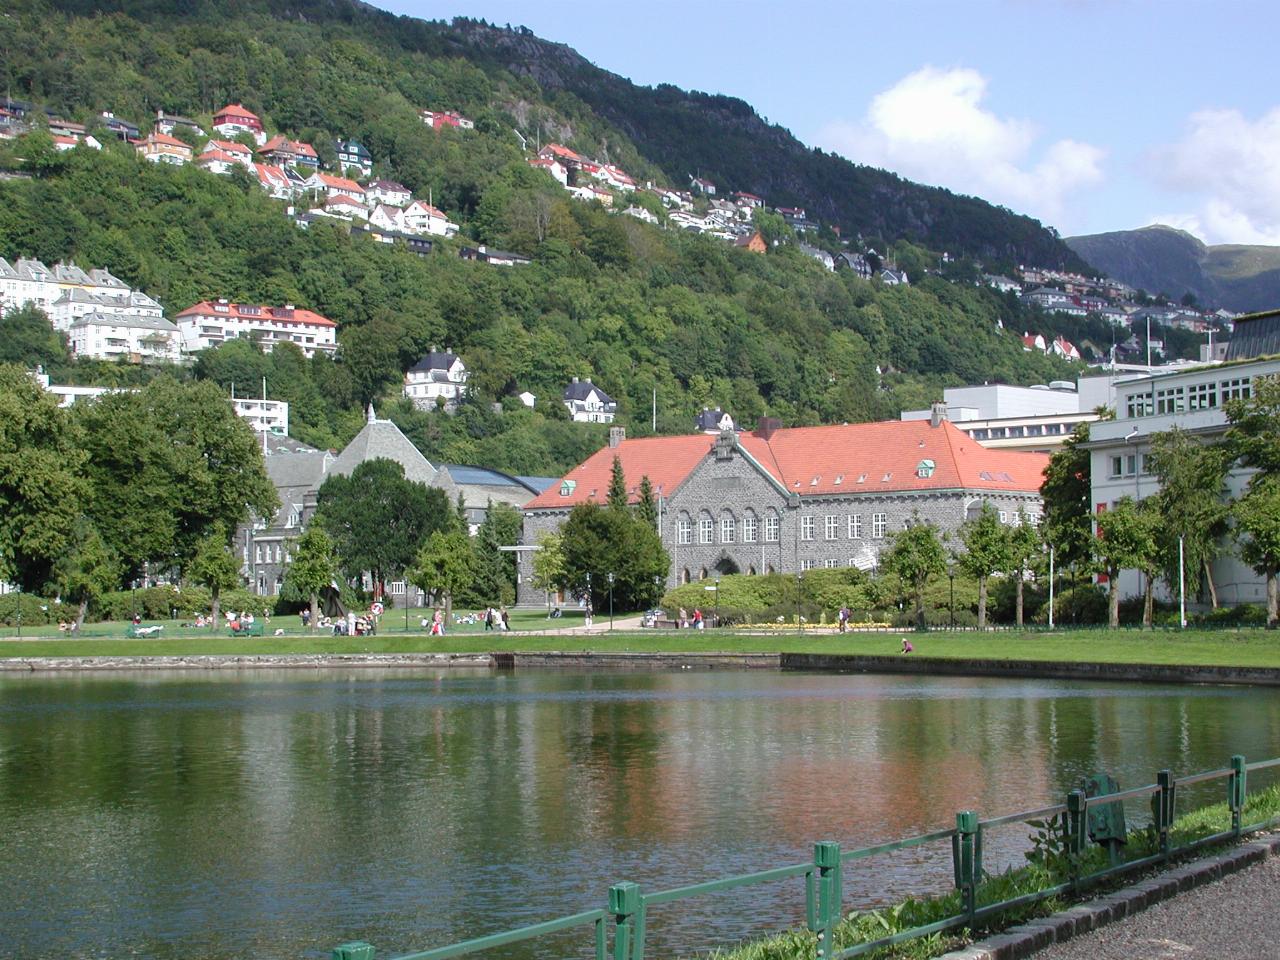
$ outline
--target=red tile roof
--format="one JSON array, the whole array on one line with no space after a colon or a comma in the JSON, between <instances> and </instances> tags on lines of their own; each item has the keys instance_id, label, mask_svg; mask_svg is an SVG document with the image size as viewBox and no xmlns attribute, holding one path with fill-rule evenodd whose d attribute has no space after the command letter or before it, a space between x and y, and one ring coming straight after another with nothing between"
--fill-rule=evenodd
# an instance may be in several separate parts
<instances>
[{"instance_id":1,"label":"red tile roof","mask_svg":"<svg viewBox=\"0 0 1280 960\"><path fill-rule=\"evenodd\" d=\"M548 152L557 157L577 163L583 162L583 158L578 154L572 150L557 143L552 143L543 147L539 154Z\"/></svg>"},{"instance_id":2,"label":"red tile roof","mask_svg":"<svg viewBox=\"0 0 1280 960\"><path fill-rule=\"evenodd\" d=\"M290 140L278 134L257 150L261 153L269 153L277 151L314 158L318 157L316 151L310 144Z\"/></svg>"},{"instance_id":3,"label":"red tile roof","mask_svg":"<svg viewBox=\"0 0 1280 960\"><path fill-rule=\"evenodd\" d=\"M330 188L349 192L353 194L363 195L366 191L358 183L350 179L323 173L316 174L326 186Z\"/></svg>"},{"instance_id":4,"label":"red tile roof","mask_svg":"<svg viewBox=\"0 0 1280 960\"><path fill-rule=\"evenodd\" d=\"M251 156L252 152L248 147L243 144L233 141L214 139L209 139L206 144L206 149L217 149L235 155L244 155Z\"/></svg>"},{"instance_id":5,"label":"red tile roof","mask_svg":"<svg viewBox=\"0 0 1280 960\"><path fill-rule=\"evenodd\" d=\"M256 122L260 127L261 123L260 118L241 104L237 103L235 104L229 104L217 112L214 116L214 120L215 126L221 122L219 118L228 117L233 119L240 118L247 119Z\"/></svg>"},{"instance_id":6,"label":"red tile roof","mask_svg":"<svg viewBox=\"0 0 1280 960\"><path fill-rule=\"evenodd\" d=\"M232 319L279 324L305 324L326 327L337 327L336 323L312 311L298 308L229 303L215 303L208 301L203 301L177 313L178 318L191 317ZM247 308L257 312L245 312ZM224 310L216 309L223 306Z\"/></svg>"},{"instance_id":7,"label":"red tile roof","mask_svg":"<svg viewBox=\"0 0 1280 960\"><path fill-rule=\"evenodd\" d=\"M196 160L197 164L217 162L230 163L234 164L239 162L235 156L223 150L216 148L211 148L202 153Z\"/></svg>"},{"instance_id":8,"label":"red tile roof","mask_svg":"<svg viewBox=\"0 0 1280 960\"><path fill-rule=\"evenodd\" d=\"M190 146L183 141L174 137L158 132L153 132L142 142L143 144L150 143L176 147L186 150L191 150Z\"/></svg>"},{"instance_id":9,"label":"red tile roof","mask_svg":"<svg viewBox=\"0 0 1280 960\"><path fill-rule=\"evenodd\" d=\"M767 441L758 433L739 433L738 443L783 489L801 496L962 489L1031 493L1039 491L1048 461L1047 455L983 448L949 422L933 428L928 421L888 421L834 426L777 429ZM620 457L634 501L640 479L647 474L652 484L669 496L713 449L715 437L696 435L625 440L616 448L605 447L565 475L564 480L576 482L573 492L561 497L560 486L550 488L526 505L526 509L567 508L592 499L605 501L615 454Z\"/></svg>"}]
</instances>

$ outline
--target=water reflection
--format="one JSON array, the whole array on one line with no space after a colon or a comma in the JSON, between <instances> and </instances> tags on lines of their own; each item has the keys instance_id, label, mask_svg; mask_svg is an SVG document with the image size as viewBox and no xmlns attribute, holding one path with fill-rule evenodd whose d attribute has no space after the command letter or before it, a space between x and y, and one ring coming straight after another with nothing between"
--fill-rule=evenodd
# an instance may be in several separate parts
<instances>
[{"instance_id":1,"label":"water reflection","mask_svg":"<svg viewBox=\"0 0 1280 960\"><path fill-rule=\"evenodd\" d=\"M608 883L625 878L658 888L807 859L817 838L862 845L949 825L960 808L992 815L1055 801L1082 777L1105 768L1127 785L1149 782L1161 765L1182 773L1222 765L1230 754L1276 755L1280 693L1248 689L759 673L561 674L492 675L487 672L258 672L234 676L152 675L0 678L0 922L9 952L26 957L134 954L155 957L321 956L343 939L369 938L385 956L602 904ZM794 883L664 908L649 928L658 953L687 951L799 919L802 885ZM850 903L875 904L947 883L950 851L941 845L858 865L845 879ZM1014 830L991 842L993 863L1017 861L1024 839ZM583 955L589 935L556 941L556 956Z\"/></svg>"}]
</instances>

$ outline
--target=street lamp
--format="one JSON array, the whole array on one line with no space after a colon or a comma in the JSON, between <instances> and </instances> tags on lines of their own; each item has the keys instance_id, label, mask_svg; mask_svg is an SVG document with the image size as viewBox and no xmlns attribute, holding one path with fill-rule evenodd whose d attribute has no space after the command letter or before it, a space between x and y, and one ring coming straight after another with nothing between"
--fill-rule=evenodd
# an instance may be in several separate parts
<instances>
[{"instance_id":1,"label":"street lamp","mask_svg":"<svg viewBox=\"0 0 1280 960\"><path fill-rule=\"evenodd\" d=\"M614 573L609 572L607 578L609 585L609 599L610 621L610 630L612 633L614 626L613 597L613 587L615 579Z\"/></svg>"},{"instance_id":2,"label":"street lamp","mask_svg":"<svg viewBox=\"0 0 1280 960\"><path fill-rule=\"evenodd\" d=\"M797 587L795 600L797 629L803 631L803 626L801 620L800 609L800 605L803 576L802 572L797 571L796 578Z\"/></svg>"},{"instance_id":3,"label":"street lamp","mask_svg":"<svg viewBox=\"0 0 1280 960\"><path fill-rule=\"evenodd\" d=\"M719 627L719 599L720 579L718 576L715 580L715 626Z\"/></svg>"},{"instance_id":4,"label":"street lamp","mask_svg":"<svg viewBox=\"0 0 1280 960\"><path fill-rule=\"evenodd\" d=\"M950 627L953 632L955 628L954 586L955 576L955 566L954 563L947 565L947 573L950 583L950 606L949 610L950 620Z\"/></svg>"},{"instance_id":5,"label":"street lamp","mask_svg":"<svg viewBox=\"0 0 1280 960\"><path fill-rule=\"evenodd\" d=\"M1054 546L1050 543L1049 548L1049 603L1048 626L1051 631L1054 627L1054 598L1055 556Z\"/></svg>"},{"instance_id":6,"label":"street lamp","mask_svg":"<svg viewBox=\"0 0 1280 960\"><path fill-rule=\"evenodd\" d=\"M585 619L587 627L591 625L592 601L591 580L593 580L589 571L586 575L586 600Z\"/></svg>"}]
</instances>

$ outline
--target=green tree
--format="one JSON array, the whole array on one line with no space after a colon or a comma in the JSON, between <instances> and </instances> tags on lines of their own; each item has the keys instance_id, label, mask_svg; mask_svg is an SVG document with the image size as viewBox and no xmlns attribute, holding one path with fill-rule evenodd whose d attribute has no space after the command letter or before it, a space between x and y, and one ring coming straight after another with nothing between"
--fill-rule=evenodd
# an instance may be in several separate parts
<instances>
[{"instance_id":1,"label":"green tree","mask_svg":"<svg viewBox=\"0 0 1280 960\"><path fill-rule=\"evenodd\" d=\"M73 548L74 530L90 492L81 474L86 460L82 441L54 396L43 390L20 366L0 364L0 577L31 593L45 587L55 561Z\"/></svg>"},{"instance_id":2,"label":"green tree","mask_svg":"<svg viewBox=\"0 0 1280 960\"><path fill-rule=\"evenodd\" d=\"M478 528L474 543L476 570L473 589L467 593L467 597L474 597L476 605L497 603L508 606L516 601L516 553L500 548L515 545L521 536L522 518L520 511L509 504L490 502L485 519Z\"/></svg>"},{"instance_id":3,"label":"green tree","mask_svg":"<svg viewBox=\"0 0 1280 960\"><path fill-rule=\"evenodd\" d=\"M68 352L65 338L53 328L48 316L36 306L28 304L6 312L0 311L0 363L16 363L28 368L42 366L47 370L65 365L68 360Z\"/></svg>"},{"instance_id":4,"label":"green tree","mask_svg":"<svg viewBox=\"0 0 1280 960\"><path fill-rule=\"evenodd\" d=\"M1090 452L1081 446L1088 441L1088 424L1081 423L1058 451L1051 456L1041 489L1044 506L1042 531L1046 542L1054 547L1059 564L1087 564L1092 554L1093 536L1091 505L1091 483Z\"/></svg>"},{"instance_id":5,"label":"green tree","mask_svg":"<svg viewBox=\"0 0 1280 960\"><path fill-rule=\"evenodd\" d=\"M240 585L239 570L228 547L228 538L223 530L214 527L199 541L193 555L186 565L184 572L189 581L206 588L210 591L212 616L215 629L219 623L221 593Z\"/></svg>"},{"instance_id":6,"label":"green tree","mask_svg":"<svg viewBox=\"0 0 1280 960\"><path fill-rule=\"evenodd\" d=\"M1119 626L1119 578L1121 570L1128 569L1144 571L1152 568L1158 557L1152 511L1126 496L1097 517L1097 535L1094 541L1096 555L1103 572L1108 576L1108 623L1114 628ZM1149 597L1151 589L1149 576L1146 590Z\"/></svg>"},{"instance_id":7,"label":"green tree","mask_svg":"<svg viewBox=\"0 0 1280 960\"><path fill-rule=\"evenodd\" d=\"M1161 490L1151 498L1163 519L1159 529L1165 580L1174 588L1179 582L1179 543L1181 539L1183 566L1194 573L1196 583L1201 582L1201 572L1214 610L1219 605L1211 564L1217 555L1220 538L1227 532L1226 478L1231 459L1228 445L1207 443L1179 428L1152 435L1149 459L1152 471L1159 481Z\"/></svg>"},{"instance_id":8,"label":"green tree","mask_svg":"<svg viewBox=\"0 0 1280 960\"><path fill-rule=\"evenodd\" d=\"M1258 474L1250 481L1246 493L1236 501L1232 510L1235 523L1234 534L1240 546L1242 558L1258 573L1265 577L1267 604L1267 626L1273 627L1277 625L1279 589L1277 579L1280 574L1280 477L1267 474Z\"/></svg>"},{"instance_id":9,"label":"green tree","mask_svg":"<svg viewBox=\"0 0 1280 960\"><path fill-rule=\"evenodd\" d=\"M619 456L615 455L612 462L610 481L607 494L607 504L612 508L622 510L627 509L629 501L627 482Z\"/></svg>"},{"instance_id":10,"label":"green tree","mask_svg":"<svg viewBox=\"0 0 1280 960\"><path fill-rule=\"evenodd\" d=\"M532 566L532 584L535 589L551 594L567 586L567 574L564 557L562 537L557 533L548 533L541 534L538 540L538 549L533 553Z\"/></svg>"},{"instance_id":11,"label":"green tree","mask_svg":"<svg viewBox=\"0 0 1280 960\"><path fill-rule=\"evenodd\" d=\"M319 616L319 594L333 584L338 575L339 565L332 540L321 525L312 522L297 540L291 551L292 559L286 573L286 581L300 595L308 599L310 612L310 629L315 632Z\"/></svg>"},{"instance_id":12,"label":"green tree","mask_svg":"<svg viewBox=\"0 0 1280 960\"><path fill-rule=\"evenodd\" d=\"M450 620L454 595L473 581L476 573L476 563L470 538L463 531L438 529L433 532L418 552L406 575L408 580L427 594L429 603L443 603L446 622Z\"/></svg>"},{"instance_id":13,"label":"green tree","mask_svg":"<svg viewBox=\"0 0 1280 960\"><path fill-rule=\"evenodd\" d=\"M933 576L945 573L947 559L946 552L933 525L922 521L917 516L915 521L904 529L893 534L891 546L882 563L882 569L898 577L902 584L910 589L914 598L917 629L925 629L924 596L929 579Z\"/></svg>"},{"instance_id":14,"label":"green tree","mask_svg":"<svg viewBox=\"0 0 1280 960\"><path fill-rule=\"evenodd\" d=\"M407 479L400 464L386 459L375 459L358 465L349 476L330 475L317 493L317 511L314 521L320 524L332 539L346 577L353 581L369 572L375 585L384 585L390 577L404 571L412 564L422 545L433 532L455 529L454 513L444 492Z\"/></svg>"},{"instance_id":15,"label":"green tree","mask_svg":"<svg viewBox=\"0 0 1280 960\"><path fill-rule=\"evenodd\" d=\"M579 596L590 596L593 608L600 611L608 600L609 590L608 574L614 574L613 595L615 609L626 610L642 609L653 604L660 593L660 583L669 571L670 561L656 531L627 511L588 502L575 506L561 530L563 562L563 586Z\"/></svg>"},{"instance_id":16,"label":"green tree","mask_svg":"<svg viewBox=\"0 0 1280 960\"><path fill-rule=\"evenodd\" d=\"M636 508L636 517L656 531L658 522L658 507L653 487L647 474L642 477L639 487L639 493Z\"/></svg>"},{"instance_id":17,"label":"green tree","mask_svg":"<svg viewBox=\"0 0 1280 960\"><path fill-rule=\"evenodd\" d=\"M988 504L984 503L978 516L966 522L960 529L960 538L965 548L958 558L962 571L978 580L978 600L977 625L980 630L986 628L988 581L991 576L1009 568L1011 557L1009 535L994 509Z\"/></svg>"},{"instance_id":18,"label":"green tree","mask_svg":"<svg viewBox=\"0 0 1280 960\"><path fill-rule=\"evenodd\" d=\"M1040 530L1032 523L1024 511L1019 510L1018 523L1009 531L1008 544L1009 549L1007 570L1015 580L1015 619L1017 627L1022 627L1024 622L1024 584L1026 576L1035 561L1042 553L1043 543Z\"/></svg>"},{"instance_id":19,"label":"green tree","mask_svg":"<svg viewBox=\"0 0 1280 960\"><path fill-rule=\"evenodd\" d=\"M1228 401L1226 408L1229 425L1225 438L1231 455L1239 459L1241 465L1271 476L1280 475L1280 375L1254 378L1250 397Z\"/></svg>"},{"instance_id":20,"label":"green tree","mask_svg":"<svg viewBox=\"0 0 1280 960\"><path fill-rule=\"evenodd\" d=\"M83 624L89 605L103 595L119 586L120 565L98 532L83 518L77 525L74 532L72 548L58 558L53 569L53 583L60 597L77 605L75 628L77 632Z\"/></svg>"}]
</instances>

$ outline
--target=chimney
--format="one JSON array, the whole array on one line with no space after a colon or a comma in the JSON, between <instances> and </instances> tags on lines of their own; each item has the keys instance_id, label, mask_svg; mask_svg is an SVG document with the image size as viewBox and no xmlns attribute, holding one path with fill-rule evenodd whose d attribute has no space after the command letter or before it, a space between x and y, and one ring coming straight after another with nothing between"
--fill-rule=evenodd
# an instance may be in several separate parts
<instances>
[{"instance_id":1,"label":"chimney","mask_svg":"<svg viewBox=\"0 0 1280 960\"><path fill-rule=\"evenodd\" d=\"M930 423L931 427L936 428L948 420L947 408L945 402L941 401L936 401L931 404L930 413Z\"/></svg>"},{"instance_id":2,"label":"chimney","mask_svg":"<svg viewBox=\"0 0 1280 960\"><path fill-rule=\"evenodd\" d=\"M571 381L574 385L575 384L579 383L579 379L577 376L573 376Z\"/></svg>"},{"instance_id":3,"label":"chimney","mask_svg":"<svg viewBox=\"0 0 1280 960\"><path fill-rule=\"evenodd\" d=\"M756 431L757 435L767 442L777 430L781 429L781 421L776 418L770 417L761 417L758 421L758 425Z\"/></svg>"},{"instance_id":4,"label":"chimney","mask_svg":"<svg viewBox=\"0 0 1280 960\"><path fill-rule=\"evenodd\" d=\"M619 426L611 426L609 432L609 448L617 448L625 439L625 427Z\"/></svg>"}]
</instances>

